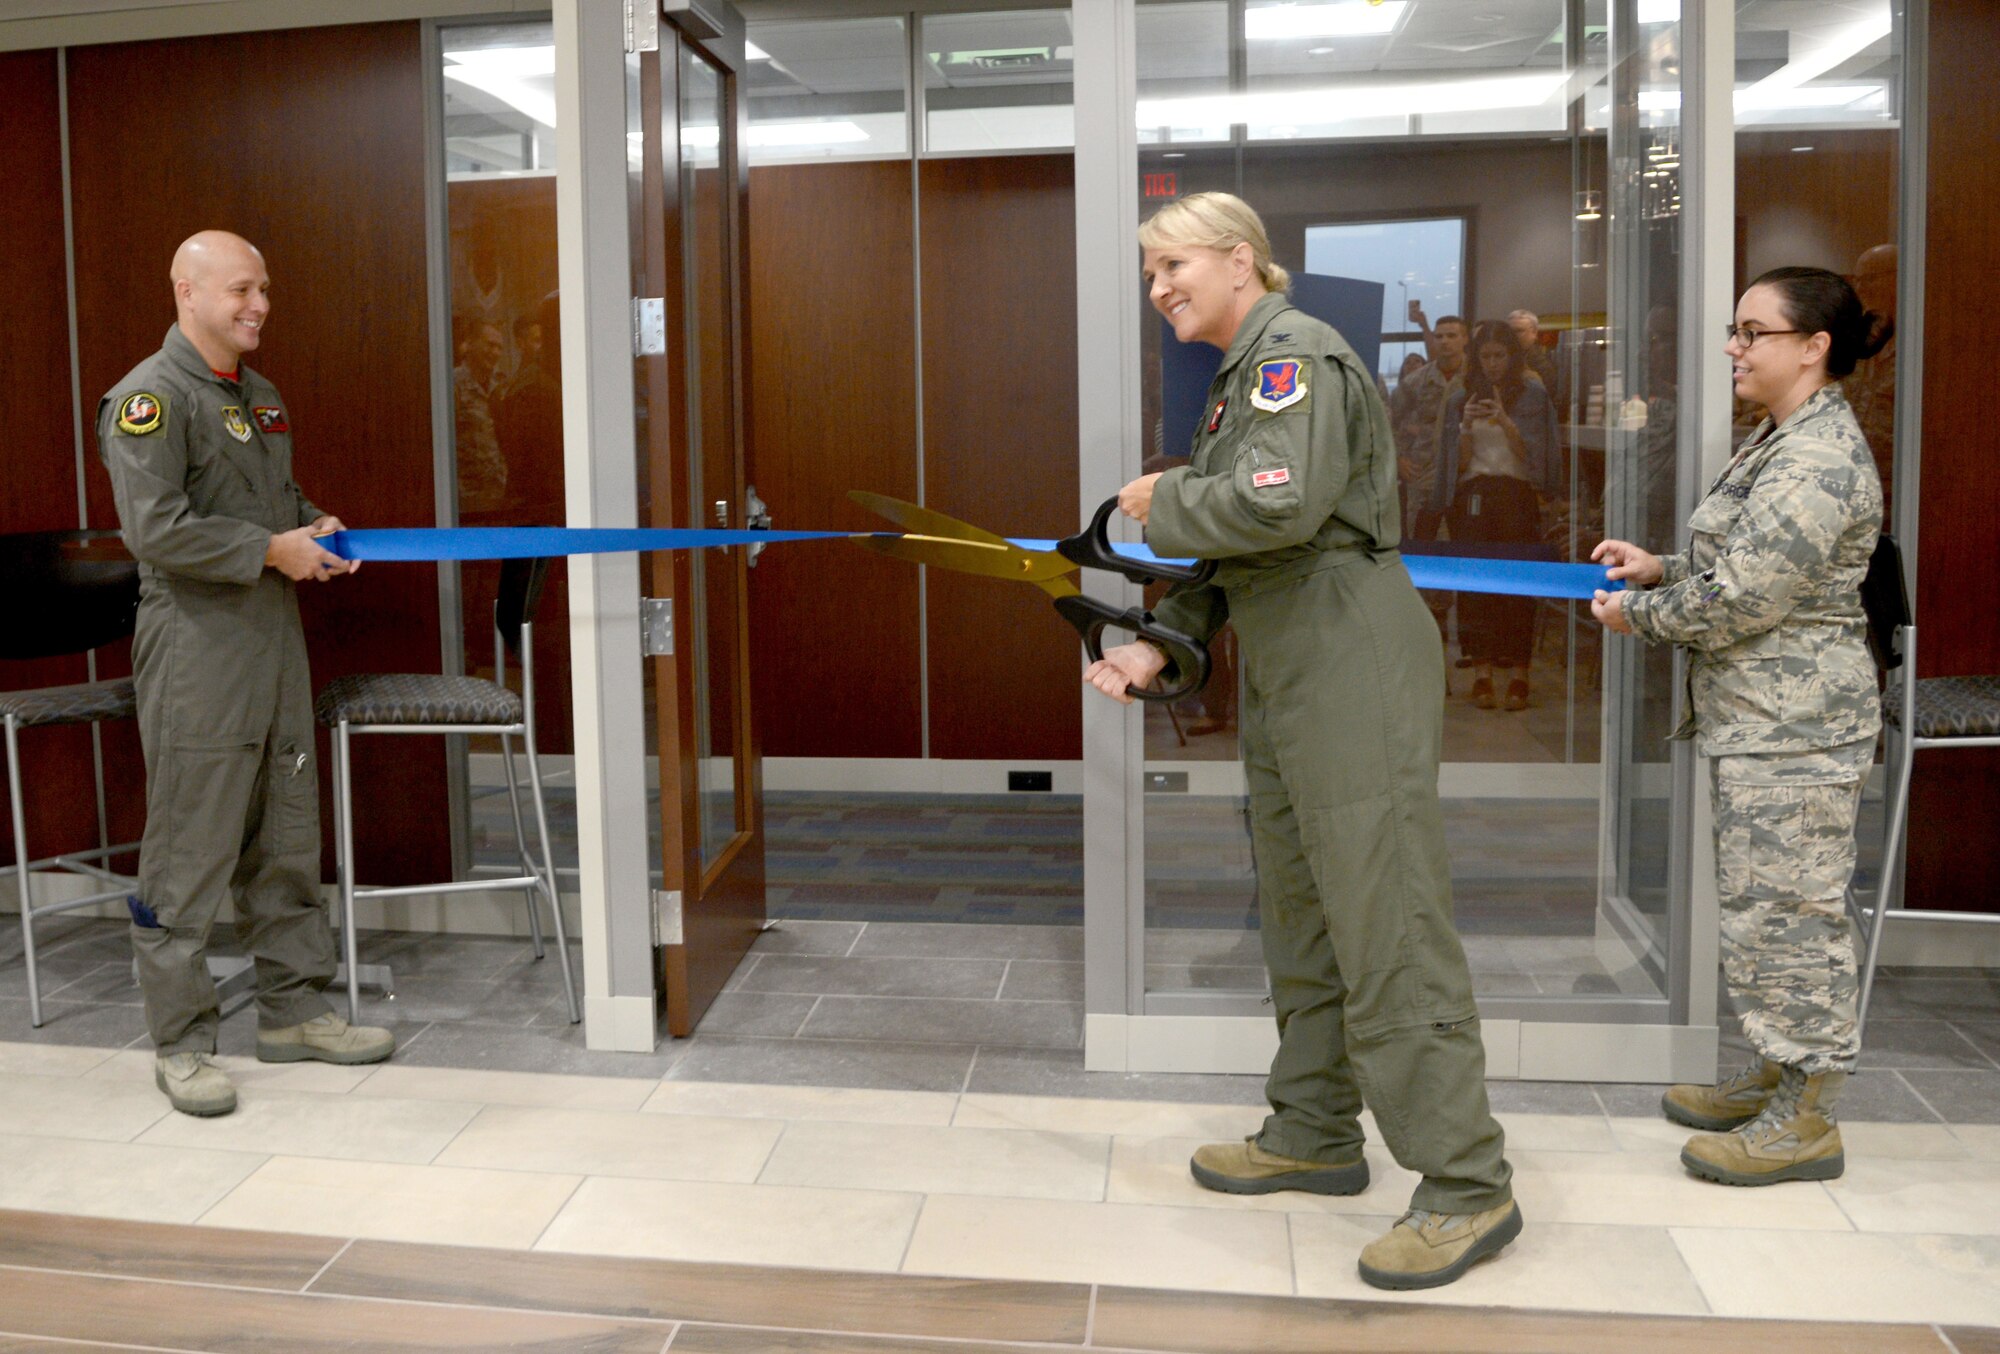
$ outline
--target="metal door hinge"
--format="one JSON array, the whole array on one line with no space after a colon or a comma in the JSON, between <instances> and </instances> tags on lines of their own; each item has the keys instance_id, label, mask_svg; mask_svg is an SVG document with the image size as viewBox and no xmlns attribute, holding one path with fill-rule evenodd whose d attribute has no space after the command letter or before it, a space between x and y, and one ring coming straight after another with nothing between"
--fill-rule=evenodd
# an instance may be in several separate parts
<instances>
[{"instance_id":1,"label":"metal door hinge","mask_svg":"<svg viewBox=\"0 0 2000 1354\"><path fill-rule=\"evenodd\" d=\"M659 44L660 0L625 0L624 9L625 39L625 51L629 53L657 50Z\"/></svg>"},{"instance_id":2,"label":"metal door hinge","mask_svg":"<svg viewBox=\"0 0 2000 1354\"><path fill-rule=\"evenodd\" d=\"M683 944L682 911L682 893L678 890L653 890L653 946Z\"/></svg>"},{"instance_id":3,"label":"metal door hinge","mask_svg":"<svg viewBox=\"0 0 2000 1354\"><path fill-rule=\"evenodd\" d=\"M641 627L642 657L668 657L674 654L674 634L673 599L641 597Z\"/></svg>"},{"instance_id":4,"label":"metal door hinge","mask_svg":"<svg viewBox=\"0 0 2000 1354\"><path fill-rule=\"evenodd\" d=\"M634 298L633 303L633 356L663 355L666 351L666 327L663 298Z\"/></svg>"}]
</instances>

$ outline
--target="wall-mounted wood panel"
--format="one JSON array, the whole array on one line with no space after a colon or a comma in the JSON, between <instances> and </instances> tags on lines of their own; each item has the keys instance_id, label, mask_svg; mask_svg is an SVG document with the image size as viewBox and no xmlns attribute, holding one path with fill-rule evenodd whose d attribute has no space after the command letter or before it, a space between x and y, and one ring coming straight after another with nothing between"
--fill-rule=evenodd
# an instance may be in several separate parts
<instances>
[{"instance_id":1,"label":"wall-mounted wood panel","mask_svg":"<svg viewBox=\"0 0 2000 1354\"><path fill-rule=\"evenodd\" d=\"M46 50L0 54L0 107L5 109L5 134L0 136L0 180L11 200L0 239L0 293L10 297L6 360L13 397L7 401L7 452L0 459L0 533L73 529L79 523L68 326L57 53ZM21 737L27 843L33 856L97 846L95 781L88 728L26 730ZM0 690L20 690L83 682L89 674L82 655L34 661L0 661ZM105 676L129 671L129 642L99 655ZM13 861L12 832L0 829L0 864ZM11 816L5 782L0 780L0 825Z\"/></svg>"},{"instance_id":2,"label":"wall-mounted wood panel","mask_svg":"<svg viewBox=\"0 0 2000 1354\"><path fill-rule=\"evenodd\" d=\"M849 488L866 488L907 500L916 499L914 293L910 167L903 161L762 167L751 170L749 196L749 475L780 527L882 530L885 524L846 499ZM921 755L917 570L841 541L799 543L768 550L750 574L750 651L755 715L765 756L914 757Z\"/></svg>"},{"instance_id":3,"label":"wall-mounted wood panel","mask_svg":"<svg viewBox=\"0 0 2000 1354\"><path fill-rule=\"evenodd\" d=\"M198 228L232 229L262 247L274 278L268 339L251 363L283 390L296 429L299 480L316 502L354 526L419 526L434 522L424 212L423 86L419 24L407 22L74 48L68 54L80 345L85 403L90 407L126 369L157 348L174 315L166 274L175 245ZM315 685L357 671L438 671L440 659L435 568L427 565L377 564L348 579L301 589ZM449 871L443 740L357 739L356 818L360 874L373 883L444 879ZM90 520L112 526L114 511L91 438Z\"/></svg>"},{"instance_id":4,"label":"wall-mounted wood panel","mask_svg":"<svg viewBox=\"0 0 2000 1354\"><path fill-rule=\"evenodd\" d=\"M2000 48L2000 9L1987 0L1931 0L1928 87L1929 177L1917 594L1920 676L2000 673L2000 573L1993 568L1993 548L2000 515L2000 427L1975 395L1988 381L1992 343L1990 319L1982 300L2000 269L2000 239L1986 205L2000 195L2000 166L1992 152L2000 137L2000 84L1993 79L1991 54ZM1913 908L2000 911L2000 756L1989 749L1919 755L1912 790L1907 900Z\"/></svg>"},{"instance_id":5,"label":"wall-mounted wood panel","mask_svg":"<svg viewBox=\"0 0 2000 1354\"><path fill-rule=\"evenodd\" d=\"M1055 537L1072 533L1078 526L1077 372L1073 157L1052 155L934 159L922 163L919 200L922 233L925 499L928 506L1011 536ZM1045 594L1024 585L930 570L928 601L931 755L944 759L1073 759L1081 756L1081 660L1075 634L1053 611Z\"/></svg>"}]
</instances>

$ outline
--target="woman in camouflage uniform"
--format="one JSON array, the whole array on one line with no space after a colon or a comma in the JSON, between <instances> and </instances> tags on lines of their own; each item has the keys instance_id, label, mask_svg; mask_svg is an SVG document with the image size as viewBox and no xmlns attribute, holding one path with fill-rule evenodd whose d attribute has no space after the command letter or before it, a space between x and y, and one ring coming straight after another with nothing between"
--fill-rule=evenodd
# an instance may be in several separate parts
<instances>
[{"instance_id":1,"label":"woman in camouflage uniform","mask_svg":"<svg viewBox=\"0 0 2000 1354\"><path fill-rule=\"evenodd\" d=\"M1859 590L1882 523L1883 494L1873 459L1838 382L1881 345L1880 326L1841 276L1816 268L1781 268L1759 277L1741 297L1727 340L1736 394L1770 411L1691 515L1688 552L1662 560L1627 542L1606 539L1592 554L1638 591L1598 592L1592 611L1607 628L1688 649L1688 697L1679 737L1695 736L1710 762L1725 971L1755 1057L1749 1067L1717 1085L1675 1085L1662 1100L1668 1119L1706 1131L1688 1141L1681 1160L1698 1177L1739 1186L1839 1177L1845 1162L1832 1107L1858 1053L1856 957L1843 897L1855 864L1855 818L1881 721Z\"/></svg>"}]
</instances>

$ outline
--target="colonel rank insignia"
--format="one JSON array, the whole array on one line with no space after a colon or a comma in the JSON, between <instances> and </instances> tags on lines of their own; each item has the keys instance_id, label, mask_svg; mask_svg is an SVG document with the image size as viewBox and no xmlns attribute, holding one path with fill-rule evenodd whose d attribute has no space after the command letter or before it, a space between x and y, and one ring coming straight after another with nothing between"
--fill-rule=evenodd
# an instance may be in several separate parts
<instances>
[{"instance_id":1,"label":"colonel rank insignia","mask_svg":"<svg viewBox=\"0 0 2000 1354\"><path fill-rule=\"evenodd\" d=\"M163 421L164 407L159 397L150 392L140 391L127 396L121 403L118 410L117 427L123 433L136 436L151 434L159 429Z\"/></svg>"},{"instance_id":2,"label":"colonel rank insignia","mask_svg":"<svg viewBox=\"0 0 2000 1354\"><path fill-rule=\"evenodd\" d=\"M252 430L241 409L233 405L223 406L221 412L225 430L236 440L243 443L248 443L252 435Z\"/></svg>"},{"instance_id":3,"label":"colonel rank insignia","mask_svg":"<svg viewBox=\"0 0 2000 1354\"><path fill-rule=\"evenodd\" d=\"M1298 359L1279 359L1261 363L1258 369L1258 384L1250 396L1253 407L1264 412L1278 412L1305 401L1308 393L1305 372Z\"/></svg>"}]
</instances>

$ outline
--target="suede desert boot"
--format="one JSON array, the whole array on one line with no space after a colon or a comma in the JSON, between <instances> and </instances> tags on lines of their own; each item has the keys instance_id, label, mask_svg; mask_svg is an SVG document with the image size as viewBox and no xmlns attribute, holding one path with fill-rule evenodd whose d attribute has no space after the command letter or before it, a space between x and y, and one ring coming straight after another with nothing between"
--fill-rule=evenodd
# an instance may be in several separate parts
<instances>
[{"instance_id":1,"label":"suede desert boot","mask_svg":"<svg viewBox=\"0 0 2000 1354\"><path fill-rule=\"evenodd\" d=\"M215 1064L210 1054L196 1051L157 1055L155 1077L157 1087L166 1094L174 1110L197 1117L210 1117L228 1114L237 1107L237 1094L226 1073Z\"/></svg>"},{"instance_id":2,"label":"suede desert boot","mask_svg":"<svg viewBox=\"0 0 2000 1354\"><path fill-rule=\"evenodd\" d=\"M1809 1075L1796 1066L1783 1066L1779 1084L1763 1112L1734 1132L1696 1135L1684 1147L1681 1158L1688 1171L1703 1179L1736 1186L1759 1186L1794 1180L1832 1180L1844 1174L1844 1154L1839 1130L1831 1112L1847 1074L1838 1070Z\"/></svg>"},{"instance_id":3,"label":"suede desert boot","mask_svg":"<svg viewBox=\"0 0 2000 1354\"><path fill-rule=\"evenodd\" d=\"M1262 1194L1291 1190L1327 1195L1350 1195L1358 1193L1369 1183L1369 1169L1358 1149L1352 1162L1326 1163L1298 1160L1261 1150L1252 1134L1241 1143L1207 1144L1196 1150L1190 1161L1191 1175L1206 1189L1235 1194Z\"/></svg>"},{"instance_id":4,"label":"suede desert boot","mask_svg":"<svg viewBox=\"0 0 2000 1354\"><path fill-rule=\"evenodd\" d=\"M1512 1200L1493 1209L1471 1214L1436 1213L1413 1209L1405 1214L1387 1233L1363 1249L1359 1259L1359 1276L1373 1287L1392 1290L1408 1290L1438 1287L1454 1282L1474 1265L1497 1254L1521 1233L1523 1222L1518 1206Z\"/></svg>"},{"instance_id":5,"label":"suede desert boot","mask_svg":"<svg viewBox=\"0 0 2000 1354\"><path fill-rule=\"evenodd\" d=\"M1758 1056L1743 1069L1714 1085L1684 1084L1672 1086L1662 1096L1661 1107L1666 1119L1683 1126L1713 1132L1729 1131L1749 1122L1764 1109L1779 1081L1780 1065Z\"/></svg>"},{"instance_id":6,"label":"suede desert boot","mask_svg":"<svg viewBox=\"0 0 2000 1354\"><path fill-rule=\"evenodd\" d=\"M391 1031L377 1027L351 1026L339 1014L329 1011L301 1024L274 1030L260 1028L257 1033L256 1056L262 1062L282 1062L313 1060L346 1065L374 1063L385 1060L394 1052L395 1038Z\"/></svg>"}]
</instances>

